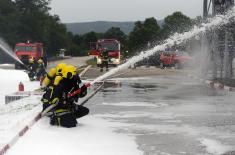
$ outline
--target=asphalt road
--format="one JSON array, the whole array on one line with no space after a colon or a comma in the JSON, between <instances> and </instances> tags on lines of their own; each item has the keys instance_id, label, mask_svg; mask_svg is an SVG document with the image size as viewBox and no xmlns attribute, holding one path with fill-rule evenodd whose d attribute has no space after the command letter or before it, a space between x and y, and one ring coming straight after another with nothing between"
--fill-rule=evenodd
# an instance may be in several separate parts
<instances>
[{"instance_id":1,"label":"asphalt road","mask_svg":"<svg viewBox=\"0 0 235 155\"><path fill-rule=\"evenodd\" d=\"M133 137L138 145L138 149L144 152L144 155L213 155L222 154L234 150L235 146L235 106L234 101L235 95L233 92L219 91L208 88L205 84L188 77L183 74L164 74L166 75L148 76L137 78L128 78L116 79L106 84L102 91L101 91L86 104L90 109L92 114L96 117L101 117L106 119L113 123L113 128L118 133L123 133Z\"/></svg>"},{"instance_id":2,"label":"asphalt road","mask_svg":"<svg viewBox=\"0 0 235 155\"><path fill-rule=\"evenodd\" d=\"M49 62L48 67L49 68L54 67L59 63L64 63L73 65L77 67L81 67L82 66L87 65L86 62L86 61L90 59L88 56L83 56L85 57L72 57L68 59L66 59L55 61Z\"/></svg>"},{"instance_id":3,"label":"asphalt road","mask_svg":"<svg viewBox=\"0 0 235 155\"><path fill-rule=\"evenodd\" d=\"M112 122L112 128L118 133L122 133L132 137L138 145L138 149L144 152L143 155L211 155L228 154L232 155L235 147L235 106L234 102L235 96L234 92L230 92L215 90L208 88L205 84L186 76L192 72L189 70L181 70L167 69L163 70L156 68L125 69L121 75L105 84L104 88L90 100L85 104L90 108L91 114L95 117L101 117ZM88 58L76 58L65 60L63 62L74 65L83 66ZM94 78L104 73L99 71L99 68L93 67L83 76L86 78ZM54 67L57 63L62 61L58 61L49 64L49 68Z\"/></svg>"}]
</instances>

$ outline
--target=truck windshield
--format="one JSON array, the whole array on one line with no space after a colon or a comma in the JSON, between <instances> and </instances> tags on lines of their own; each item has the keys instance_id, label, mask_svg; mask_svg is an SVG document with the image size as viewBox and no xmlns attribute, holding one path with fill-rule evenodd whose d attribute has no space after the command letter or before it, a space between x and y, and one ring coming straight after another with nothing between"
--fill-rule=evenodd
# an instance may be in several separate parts
<instances>
[{"instance_id":1,"label":"truck windshield","mask_svg":"<svg viewBox=\"0 0 235 155\"><path fill-rule=\"evenodd\" d=\"M108 50L112 51L121 50L119 48L119 44L118 43L108 42L107 43L103 42L105 43L100 43L99 46L99 48L103 49L106 48Z\"/></svg>"},{"instance_id":2,"label":"truck windshield","mask_svg":"<svg viewBox=\"0 0 235 155\"><path fill-rule=\"evenodd\" d=\"M16 46L15 49L15 51L36 51L36 47L28 46Z\"/></svg>"}]
</instances>

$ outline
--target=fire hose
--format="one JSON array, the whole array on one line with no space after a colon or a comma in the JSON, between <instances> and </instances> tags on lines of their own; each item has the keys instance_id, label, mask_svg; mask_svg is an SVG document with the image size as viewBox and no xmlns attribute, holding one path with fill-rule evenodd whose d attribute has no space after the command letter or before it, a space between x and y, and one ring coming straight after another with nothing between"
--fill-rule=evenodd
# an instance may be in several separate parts
<instances>
[{"instance_id":1,"label":"fire hose","mask_svg":"<svg viewBox=\"0 0 235 155\"><path fill-rule=\"evenodd\" d=\"M54 105L51 105L43 111L37 114L23 129L19 131L17 135L15 135L9 143L4 146L3 147L0 151L0 155L4 155L18 140L20 138L37 122L44 116L48 114L47 113L55 107L58 105L56 104L52 104ZM82 105L83 105L92 97L101 89L104 83L104 82L99 86L89 95L88 96L82 103L79 104ZM79 94L80 92L81 94L81 89L79 89L74 92L70 94L67 95L70 97L72 97ZM91 86L89 82L88 84L85 84L85 85L87 88Z\"/></svg>"},{"instance_id":2,"label":"fire hose","mask_svg":"<svg viewBox=\"0 0 235 155\"><path fill-rule=\"evenodd\" d=\"M43 111L39 113L21 130L11 139L9 143L5 144L0 150L0 155L4 155L18 140L20 138L27 132L30 128L44 116L55 107L57 106L57 104L53 104L51 105ZM98 87L96 89L92 94L91 92L92 96L90 94L90 98L96 94L102 87L104 83L103 81L103 84L102 84ZM80 93L81 91L81 89L79 89L74 92L70 94L67 95L70 97L74 96ZM88 99L82 102L81 105L84 105L89 99L88 97ZM89 83L84 85L88 88L92 85Z\"/></svg>"},{"instance_id":3,"label":"fire hose","mask_svg":"<svg viewBox=\"0 0 235 155\"><path fill-rule=\"evenodd\" d=\"M18 134L13 137L10 142L4 145L3 148L0 149L0 155L4 155L18 140L20 138L37 122L43 117L47 115L47 113L53 109L53 108L57 106L57 104L52 104L54 105L51 105L43 111L37 114L23 129L18 132ZM86 96L84 100L81 100L83 101L77 104L82 105L83 105L99 91L103 86L105 82L105 80L107 80L107 78L105 79L102 80L104 81L100 81L98 82L102 82L92 93ZM81 93L81 89L79 89L73 92L68 94L67 97L72 97ZM92 84L90 83L86 83L85 86L86 87L88 88L92 86ZM124 74L126 74L127 73L124 73L120 74L115 76L118 76ZM113 75L111 78L114 77Z\"/></svg>"}]
</instances>

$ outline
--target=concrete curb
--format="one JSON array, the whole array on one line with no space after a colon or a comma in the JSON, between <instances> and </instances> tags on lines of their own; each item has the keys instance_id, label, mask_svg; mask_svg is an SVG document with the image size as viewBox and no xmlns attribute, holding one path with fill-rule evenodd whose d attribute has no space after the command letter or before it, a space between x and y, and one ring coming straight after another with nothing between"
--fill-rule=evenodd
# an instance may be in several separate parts
<instances>
[{"instance_id":1,"label":"concrete curb","mask_svg":"<svg viewBox=\"0 0 235 155\"><path fill-rule=\"evenodd\" d=\"M219 90L232 91L230 92L235 91L235 87L226 86L226 85L216 82L215 82L211 80L207 80L200 78L197 77L193 75L188 75L188 77L198 80L204 83L211 88Z\"/></svg>"},{"instance_id":2,"label":"concrete curb","mask_svg":"<svg viewBox=\"0 0 235 155\"><path fill-rule=\"evenodd\" d=\"M209 85L207 86L211 86L209 87L219 90L221 90L232 91L230 92L235 91L235 87L226 86L226 85L216 82L210 80L206 80L205 83Z\"/></svg>"}]
</instances>

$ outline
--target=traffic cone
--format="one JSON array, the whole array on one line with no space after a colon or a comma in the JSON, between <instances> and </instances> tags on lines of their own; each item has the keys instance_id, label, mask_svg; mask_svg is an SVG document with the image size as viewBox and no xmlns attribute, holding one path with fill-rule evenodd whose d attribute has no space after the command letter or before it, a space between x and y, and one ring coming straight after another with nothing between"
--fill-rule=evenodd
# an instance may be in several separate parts
<instances>
[{"instance_id":1,"label":"traffic cone","mask_svg":"<svg viewBox=\"0 0 235 155\"><path fill-rule=\"evenodd\" d=\"M24 91L24 85L21 81L19 84L19 91Z\"/></svg>"}]
</instances>

